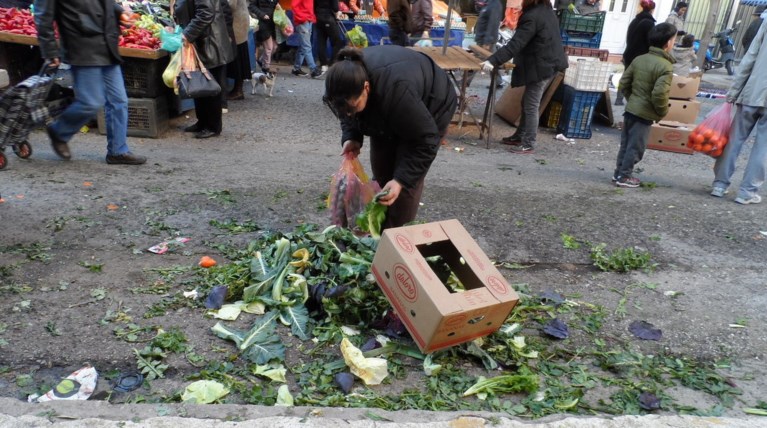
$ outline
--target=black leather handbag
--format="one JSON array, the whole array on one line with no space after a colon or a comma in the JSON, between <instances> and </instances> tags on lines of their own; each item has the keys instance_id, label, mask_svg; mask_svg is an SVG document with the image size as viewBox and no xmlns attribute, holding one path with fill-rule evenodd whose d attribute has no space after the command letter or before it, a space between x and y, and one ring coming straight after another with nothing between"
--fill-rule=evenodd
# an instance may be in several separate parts
<instances>
[{"instance_id":1,"label":"black leather handbag","mask_svg":"<svg viewBox=\"0 0 767 428\"><path fill-rule=\"evenodd\" d=\"M177 79L178 94L180 98L199 98L216 96L221 93L221 88L218 83L200 61L195 48L193 44L188 44L182 47L185 51L181 53L185 60L182 63L182 67Z\"/></svg>"}]
</instances>

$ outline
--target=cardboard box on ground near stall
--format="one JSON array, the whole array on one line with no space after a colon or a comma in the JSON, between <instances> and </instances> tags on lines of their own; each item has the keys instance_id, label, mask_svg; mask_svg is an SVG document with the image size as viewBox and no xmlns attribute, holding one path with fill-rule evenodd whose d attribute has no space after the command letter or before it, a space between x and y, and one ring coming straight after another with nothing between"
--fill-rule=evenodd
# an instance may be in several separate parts
<instances>
[{"instance_id":1,"label":"cardboard box on ground near stall","mask_svg":"<svg viewBox=\"0 0 767 428\"><path fill-rule=\"evenodd\" d=\"M383 232L372 265L372 270L379 285L422 352L429 353L491 334L503 324L520 298L466 230L456 219L438 222L388 229ZM426 259L436 256L450 268L466 291L455 291L442 281Z\"/></svg>"},{"instance_id":2,"label":"cardboard box on ground near stall","mask_svg":"<svg viewBox=\"0 0 767 428\"><path fill-rule=\"evenodd\" d=\"M687 143L689 135L694 129L696 125L664 120L658 123L652 124L648 140L648 149L667 151L685 154L694 154L693 150L687 147Z\"/></svg>"},{"instance_id":3,"label":"cardboard box on ground near stall","mask_svg":"<svg viewBox=\"0 0 767 428\"><path fill-rule=\"evenodd\" d=\"M667 114L663 119L663 121L669 121L685 123L695 123L700 112L701 104L699 101L691 100L686 100L670 99L668 104L669 106L669 110Z\"/></svg>"},{"instance_id":4,"label":"cardboard box on ground near stall","mask_svg":"<svg viewBox=\"0 0 767 428\"><path fill-rule=\"evenodd\" d=\"M691 74L687 77L675 75L673 76L669 96L672 99L694 99L697 95L701 81L701 76L698 74Z\"/></svg>"}]
</instances>

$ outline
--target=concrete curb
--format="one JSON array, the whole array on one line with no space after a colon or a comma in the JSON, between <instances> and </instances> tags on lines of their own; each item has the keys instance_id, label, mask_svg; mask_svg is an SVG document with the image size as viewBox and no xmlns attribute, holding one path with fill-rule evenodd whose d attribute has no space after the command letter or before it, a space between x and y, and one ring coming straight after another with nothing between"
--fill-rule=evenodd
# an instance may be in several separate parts
<instances>
[{"instance_id":1,"label":"concrete curb","mask_svg":"<svg viewBox=\"0 0 767 428\"><path fill-rule=\"evenodd\" d=\"M709 427L754 428L764 426L764 419L757 417L738 419L732 418L648 415L644 416L596 417L549 417L534 421L512 419L504 415L478 412L433 412L412 410L392 412L375 409L320 408L302 407L273 407L246 405L131 404L125 405L113 405L103 401L89 401L85 402L65 401L31 404L8 398L0 398L0 428L44 427L48 426L112 428L123 427L151 427L158 428L173 427L196 428L209 427L264 426L272 428L293 427L308 427L331 428L341 426L360 428L424 427L429 428L474 428L489 427L512 428L564 427L579 428L614 428Z\"/></svg>"}]
</instances>

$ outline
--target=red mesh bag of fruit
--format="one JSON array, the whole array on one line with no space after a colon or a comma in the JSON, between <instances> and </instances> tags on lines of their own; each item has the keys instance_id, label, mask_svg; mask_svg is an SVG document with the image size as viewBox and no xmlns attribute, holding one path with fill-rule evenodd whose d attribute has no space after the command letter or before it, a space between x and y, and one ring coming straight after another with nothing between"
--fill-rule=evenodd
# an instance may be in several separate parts
<instances>
[{"instance_id":1,"label":"red mesh bag of fruit","mask_svg":"<svg viewBox=\"0 0 767 428\"><path fill-rule=\"evenodd\" d=\"M687 146L694 150L708 155L715 158L720 156L729 140L729 136L732 119L732 104L728 103L724 103L712 111L691 133L688 138Z\"/></svg>"}]
</instances>

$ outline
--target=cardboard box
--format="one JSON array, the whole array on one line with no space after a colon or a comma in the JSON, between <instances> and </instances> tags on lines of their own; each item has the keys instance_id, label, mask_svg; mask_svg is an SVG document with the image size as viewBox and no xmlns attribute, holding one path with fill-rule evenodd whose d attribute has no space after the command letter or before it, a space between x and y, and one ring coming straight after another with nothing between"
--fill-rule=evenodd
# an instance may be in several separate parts
<instances>
[{"instance_id":1,"label":"cardboard box","mask_svg":"<svg viewBox=\"0 0 767 428\"><path fill-rule=\"evenodd\" d=\"M692 75L686 77L675 75L673 77L669 97L673 99L694 99L697 95L698 90L701 82L701 77L698 75Z\"/></svg>"},{"instance_id":2,"label":"cardboard box","mask_svg":"<svg viewBox=\"0 0 767 428\"><path fill-rule=\"evenodd\" d=\"M456 219L438 222L395 228L385 230L379 243L372 265L372 270L376 280L422 352L429 353L488 335L498 329L505 321L519 299L516 293L460 223ZM427 262L426 257L440 256L464 286L465 292L455 292L446 286Z\"/></svg>"},{"instance_id":3,"label":"cardboard box","mask_svg":"<svg viewBox=\"0 0 767 428\"><path fill-rule=\"evenodd\" d=\"M668 151L685 154L694 154L693 150L687 147L688 136L697 125L677 122L666 121L662 121L652 125L648 139L648 148L655 150Z\"/></svg>"},{"instance_id":4,"label":"cardboard box","mask_svg":"<svg viewBox=\"0 0 767 428\"><path fill-rule=\"evenodd\" d=\"M667 114L663 119L663 121L669 121L685 123L695 123L700 112L701 106L700 102L692 100L683 100L669 99L669 110Z\"/></svg>"},{"instance_id":5,"label":"cardboard box","mask_svg":"<svg viewBox=\"0 0 767 428\"><path fill-rule=\"evenodd\" d=\"M519 87L510 87L505 90L494 106L494 112L499 116L514 126L519 126L522 108L521 104L525 89L524 85ZM542 97L539 108L539 117L541 116L551 100L556 90L559 86L564 78L564 73L559 72L555 75Z\"/></svg>"}]
</instances>

